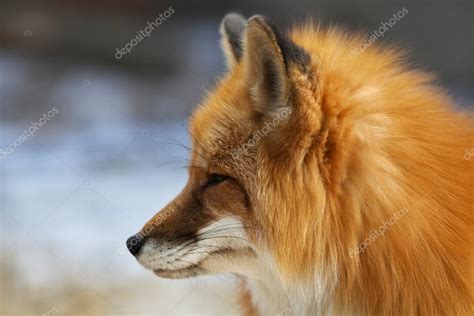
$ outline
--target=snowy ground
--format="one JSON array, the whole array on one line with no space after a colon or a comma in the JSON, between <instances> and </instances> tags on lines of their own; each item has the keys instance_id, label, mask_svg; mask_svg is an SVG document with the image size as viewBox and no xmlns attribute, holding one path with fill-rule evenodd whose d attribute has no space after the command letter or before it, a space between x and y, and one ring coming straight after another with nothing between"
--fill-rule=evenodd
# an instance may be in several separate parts
<instances>
[{"instance_id":1,"label":"snowy ground","mask_svg":"<svg viewBox=\"0 0 474 316\"><path fill-rule=\"evenodd\" d=\"M190 145L184 122L172 119L146 123L133 115L130 95L135 93L126 79L119 74L88 71L77 76L77 72L66 76L53 88L51 105L31 106L23 112L20 120L2 120L0 127L0 149L4 150L17 140L14 150L0 160L0 178L2 294L1 315L40 314L50 311L59 314L84 311L83 307L75 307L77 296L90 295L95 298L86 301L99 305L82 313L105 315L111 314L132 315L235 314L237 310L232 292L233 278L229 276L207 277L190 280L164 280L141 268L125 248L125 239L140 229L144 223L180 191L186 181L187 152L180 144ZM25 83L27 71L19 58L13 62L0 62L0 67L7 70L0 75L0 95L3 101L11 100L11 90ZM54 107L59 111L31 136L20 142L23 131ZM4 103L3 113L13 111Z\"/></svg>"}]
</instances>

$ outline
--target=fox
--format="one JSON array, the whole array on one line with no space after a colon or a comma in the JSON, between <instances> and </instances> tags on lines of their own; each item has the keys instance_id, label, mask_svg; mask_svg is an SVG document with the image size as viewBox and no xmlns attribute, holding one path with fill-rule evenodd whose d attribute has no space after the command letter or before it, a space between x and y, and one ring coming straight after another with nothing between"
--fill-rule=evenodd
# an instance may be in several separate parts
<instances>
[{"instance_id":1,"label":"fox","mask_svg":"<svg viewBox=\"0 0 474 316\"><path fill-rule=\"evenodd\" d=\"M189 119L190 153L189 180L181 192L126 242L127 246L140 265L162 278L178 279L229 273L237 279L236 296L245 315L474 315L474 160L469 157L474 144L474 117L472 110L459 108L447 92L437 84L435 75L411 66L404 50L396 46L374 42L358 55L351 54L365 39L363 34L332 26L324 27L311 21L282 32L266 17L257 15L247 19L236 13L228 13L220 24L221 44L228 68Z\"/></svg>"}]
</instances>

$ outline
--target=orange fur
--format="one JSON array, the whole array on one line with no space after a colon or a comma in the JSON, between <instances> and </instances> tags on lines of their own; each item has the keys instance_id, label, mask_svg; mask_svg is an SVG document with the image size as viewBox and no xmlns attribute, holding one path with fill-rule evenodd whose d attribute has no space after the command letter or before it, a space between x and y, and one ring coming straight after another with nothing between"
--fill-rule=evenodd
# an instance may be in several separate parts
<instances>
[{"instance_id":1,"label":"orange fur","mask_svg":"<svg viewBox=\"0 0 474 316\"><path fill-rule=\"evenodd\" d=\"M264 119L255 108L251 93L245 84L246 60L235 64L194 114L190 124L196 150L202 150L201 154L193 154L193 162L199 162L205 150L210 173L217 172L232 176L244 187L252 209L251 225L263 229L262 239L249 231L250 238L262 252L268 250L276 263L281 283L291 298L294 293L310 293L314 290L316 281L324 285L324 297L318 312L332 311L336 314L387 315L473 315L474 308L474 160L463 159L464 152L474 147L473 114L455 111L452 100L435 84L431 75L408 67L401 53L395 49L374 44L355 59L349 58L350 50L365 40L362 36L349 34L335 28L323 29L309 25L294 29L288 36L312 57L308 72L293 65L288 70L293 110L289 119L278 126L265 138L238 159L231 159L229 152L247 140L254 131L262 128ZM396 212L405 207L407 212L363 252L352 258L349 253Z\"/></svg>"},{"instance_id":2,"label":"orange fur","mask_svg":"<svg viewBox=\"0 0 474 316\"><path fill-rule=\"evenodd\" d=\"M241 309L243 313L243 315L248 316L254 316L258 315L258 313L255 308L252 302L252 297L250 292L246 287L246 285L245 280L241 280L238 285L239 297L239 301Z\"/></svg>"}]
</instances>

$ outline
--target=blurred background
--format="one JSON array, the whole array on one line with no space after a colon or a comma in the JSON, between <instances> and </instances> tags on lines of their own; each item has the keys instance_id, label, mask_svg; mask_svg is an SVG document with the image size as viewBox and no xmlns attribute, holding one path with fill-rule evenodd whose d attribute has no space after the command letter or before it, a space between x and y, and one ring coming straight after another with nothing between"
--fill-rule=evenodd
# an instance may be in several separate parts
<instances>
[{"instance_id":1,"label":"blurred background","mask_svg":"<svg viewBox=\"0 0 474 316\"><path fill-rule=\"evenodd\" d=\"M222 17L232 10L246 15L265 14L283 27L311 17L324 25L337 24L352 30L375 31L404 7L409 11L377 41L400 44L411 52L413 64L439 74L438 84L445 87L461 107L470 107L474 102L474 4L473 0L363 1L338 0L272 1L187 1L137 0L133 1L93 0L0 0L0 281L0 315L234 315L238 313L232 292L234 281L231 275L174 281L159 279L139 266L125 248L125 238L139 230L144 223L180 190L186 181L186 152L181 145L190 143L185 127L187 117L225 68L219 45L218 27ZM145 37L142 33L150 22L158 25ZM135 44L125 55L121 53L128 43Z\"/></svg>"}]
</instances>

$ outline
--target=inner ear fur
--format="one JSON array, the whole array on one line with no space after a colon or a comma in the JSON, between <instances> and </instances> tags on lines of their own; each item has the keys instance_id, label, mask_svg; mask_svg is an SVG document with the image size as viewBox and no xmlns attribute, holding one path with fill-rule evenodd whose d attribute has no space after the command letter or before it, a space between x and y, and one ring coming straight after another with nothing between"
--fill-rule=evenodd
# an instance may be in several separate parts
<instances>
[{"instance_id":1,"label":"inner ear fur","mask_svg":"<svg viewBox=\"0 0 474 316\"><path fill-rule=\"evenodd\" d=\"M305 51L279 32L274 25L265 18L258 15L249 19L246 30L245 37L245 47L243 59L245 66L245 82L255 102L257 111L264 113L271 112L276 112L283 108L287 108L291 89L291 84L288 73L291 64L300 64L304 67L309 64L309 56Z\"/></svg>"},{"instance_id":2,"label":"inner ear fur","mask_svg":"<svg viewBox=\"0 0 474 316\"><path fill-rule=\"evenodd\" d=\"M243 38L247 22L242 16L236 13L228 13L223 19L220 26L221 40L221 45L223 50L226 57L227 64L228 68L231 68L237 63L241 60L243 53Z\"/></svg>"}]
</instances>

